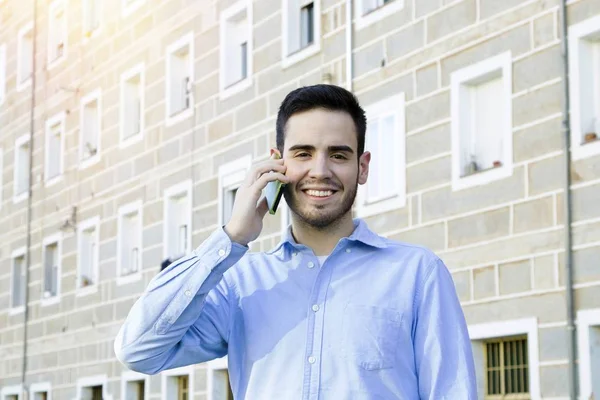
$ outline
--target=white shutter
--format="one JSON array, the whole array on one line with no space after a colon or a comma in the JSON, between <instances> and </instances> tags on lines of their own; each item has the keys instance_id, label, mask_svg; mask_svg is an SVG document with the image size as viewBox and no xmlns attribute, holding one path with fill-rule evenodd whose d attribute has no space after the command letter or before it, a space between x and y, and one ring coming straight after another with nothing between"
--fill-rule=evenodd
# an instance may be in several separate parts
<instances>
[{"instance_id":1,"label":"white shutter","mask_svg":"<svg viewBox=\"0 0 600 400\"><path fill-rule=\"evenodd\" d=\"M370 179L368 180L366 190L367 194L366 203L370 202L380 196L379 176L381 175L379 157L381 157L379 146L379 135L380 137L379 119L373 119L368 125L366 145L367 149L371 154L371 159L369 175Z\"/></svg>"},{"instance_id":2,"label":"white shutter","mask_svg":"<svg viewBox=\"0 0 600 400\"><path fill-rule=\"evenodd\" d=\"M475 126L475 153L477 158L478 164L481 169L488 169L493 167L495 161L502 161L502 128L504 125L503 121L506 117L506 111L504 106L503 89L503 82L502 78L497 78L490 81L478 85L476 89L474 113L476 119Z\"/></svg>"}]
</instances>

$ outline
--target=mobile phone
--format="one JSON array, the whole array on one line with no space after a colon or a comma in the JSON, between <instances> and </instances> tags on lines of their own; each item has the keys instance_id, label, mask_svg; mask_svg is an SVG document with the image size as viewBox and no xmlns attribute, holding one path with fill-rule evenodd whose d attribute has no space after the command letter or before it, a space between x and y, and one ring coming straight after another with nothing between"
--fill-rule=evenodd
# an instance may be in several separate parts
<instances>
[{"instance_id":1,"label":"mobile phone","mask_svg":"<svg viewBox=\"0 0 600 400\"><path fill-rule=\"evenodd\" d=\"M267 184L264 190L265 198L266 196L269 212L272 216L275 214L283 194L283 191L285 184L278 180L272 181ZM276 160L281 158L278 153L274 153L273 155Z\"/></svg>"}]
</instances>

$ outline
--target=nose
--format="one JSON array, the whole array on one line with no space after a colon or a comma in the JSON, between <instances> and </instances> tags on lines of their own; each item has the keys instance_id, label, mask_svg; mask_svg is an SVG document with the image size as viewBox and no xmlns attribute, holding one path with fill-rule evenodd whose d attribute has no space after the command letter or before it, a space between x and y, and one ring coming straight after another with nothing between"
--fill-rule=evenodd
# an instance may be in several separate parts
<instances>
[{"instance_id":1,"label":"nose","mask_svg":"<svg viewBox=\"0 0 600 400\"><path fill-rule=\"evenodd\" d=\"M311 178L316 179L324 179L331 178L332 174L329 165L329 155L319 152L313 157L311 167L309 173Z\"/></svg>"}]
</instances>

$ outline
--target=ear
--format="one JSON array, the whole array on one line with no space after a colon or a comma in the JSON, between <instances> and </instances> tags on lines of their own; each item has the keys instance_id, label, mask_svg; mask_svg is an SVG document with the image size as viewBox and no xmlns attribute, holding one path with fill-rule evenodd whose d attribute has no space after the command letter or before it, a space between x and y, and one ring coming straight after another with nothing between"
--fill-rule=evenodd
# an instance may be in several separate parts
<instances>
[{"instance_id":1,"label":"ear","mask_svg":"<svg viewBox=\"0 0 600 400\"><path fill-rule=\"evenodd\" d=\"M367 181L369 169L369 165L371 157L371 153L367 151L360 156L358 161L359 161L358 183L362 185L364 185Z\"/></svg>"}]
</instances>

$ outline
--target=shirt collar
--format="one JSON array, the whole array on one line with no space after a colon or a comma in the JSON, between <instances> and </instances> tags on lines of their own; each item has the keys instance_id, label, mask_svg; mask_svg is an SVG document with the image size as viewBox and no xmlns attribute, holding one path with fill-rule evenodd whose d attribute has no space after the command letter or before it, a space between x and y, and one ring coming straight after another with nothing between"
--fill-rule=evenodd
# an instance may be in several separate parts
<instances>
[{"instance_id":1,"label":"shirt collar","mask_svg":"<svg viewBox=\"0 0 600 400\"><path fill-rule=\"evenodd\" d=\"M357 218L353 220L355 229L350 236L343 238L349 241L358 242L377 248L384 248L388 246L384 238L371 231L364 220ZM296 242L291 232L291 225L289 225L285 231L281 240L274 248L267 252L267 254L272 254L276 252L280 249L287 243L294 247L302 246Z\"/></svg>"}]
</instances>

